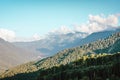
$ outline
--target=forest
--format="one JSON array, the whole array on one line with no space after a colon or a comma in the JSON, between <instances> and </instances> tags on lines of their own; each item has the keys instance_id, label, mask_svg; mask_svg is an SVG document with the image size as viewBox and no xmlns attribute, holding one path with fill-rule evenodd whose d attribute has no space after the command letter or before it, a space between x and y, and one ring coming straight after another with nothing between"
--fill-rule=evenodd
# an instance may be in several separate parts
<instances>
[{"instance_id":1,"label":"forest","mask_svg":"<svg viewBox=\"0 0 120 80\"><path fill-rule=\"evenodd\" d=\"M4 72L0 74L0 80L120 80L120 58L120 32L119 32L112 35L105 39L100 40L87 44L80 46L74 48L66 49L57 53L56 55L36 61L31 62L17 66L13 68L9 69Z\"/></svg>"}]
</instances>

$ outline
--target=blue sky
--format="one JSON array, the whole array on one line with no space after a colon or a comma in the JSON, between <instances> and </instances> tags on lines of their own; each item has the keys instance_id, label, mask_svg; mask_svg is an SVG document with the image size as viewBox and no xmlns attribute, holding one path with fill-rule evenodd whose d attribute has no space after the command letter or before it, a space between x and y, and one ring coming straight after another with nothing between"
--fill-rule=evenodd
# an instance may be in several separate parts
<instances>
[{"instance_id":1,"label":"blue sky","mask_svg":"<svg viewBox=\"0 0 120 80\"><path fill-rule=\"evenodd\" d=\"M120 0L0 0L0 28L8 29L13 31L15 32L17 36L29 37L35 34L36 33L40 35L46 34L48 32L55 28L57 28L64 25L70 27L74 24L80 24L84 23L88 21L88 15L92 14L93 15L105 14L103 15L115 14L120 13Z\"/></svg>"}]
</instances>

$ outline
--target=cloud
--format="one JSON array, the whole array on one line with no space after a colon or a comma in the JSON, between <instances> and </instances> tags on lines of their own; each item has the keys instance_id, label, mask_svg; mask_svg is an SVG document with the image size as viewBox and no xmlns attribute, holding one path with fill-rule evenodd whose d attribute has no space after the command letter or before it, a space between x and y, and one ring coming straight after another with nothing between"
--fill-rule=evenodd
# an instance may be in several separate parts
<instances>
[{"instance_id":1,"label":"cloud","mask_svg":"<svg viewBox=\"0 0 120 80\"><path fill-rule=\"evenodd\" d=\"M88 16L89 18L88 22L80 25L76 25L76 24L72 26L73 28L73 29L66 26L62 26L59 28L53 30L49 32L50 34L48 35L52 34L50 35L55 34L55 35L58 34L60 35L60 34L75 33L77 31L78 32L82 32L89 33L90 35L90 33L102 31L107 30L111 30L119 27L118 24L118 18L120 15L120 14L117 14L105 16L104 14L100 14L102 15L97 15L93 16L95 15L90 15Z\"/></svg>"},{"instance_id":2,"label":"cloud","mask_svg":"<svg viewBox=\"0 0 120 80\"><path fill-rule=\"evenodd\" d=\"M116 13L118 14L115 14L115 16L120 17L120 13Z\"/></svg>"},{"instance_id":3,"label":"cloud","mask_svg":"<svg viewBox=\"0 0 120 80\"><path fill-rule=\"evenodd\" d=\"M17 37L14 39L15 40L11 42L30 42L36 40L32 37Z\"/></svg>"},{"instance_id":4,"label":"cloud","mask_svg":"<svg viewBox=\"0 0 120 80\"><path fill-rule=\"evenodd\" d=\"M7 41L13 41L16 36L14 31L8 30L9 29L4 29L0 28L0 38L1 38Z\"/></svg>"},{"instance_id":5,"label":"cloud","mask_svg":"<svg viewBox=\"0 0 120 80\"><path fill-rule=\"evenodd\" d=\"M0 28L0 38L1 38L7 41L12 42L23 42L34 41L39 40L45 38L41 36L36 33L32 36L30 37L22 37L16 36L16 33L14 31L6 29Z\"/></svg>"},{"instance_id":6,"label":"cloud","mask_svg":"<svg viewBox=\"0 0 120 80\"><path fill-rule=\"evenodd\" d=\"M75 25L74 28L75 31L84 32L91 33L105 30L109 30L114 29L118 27L118 16L114 15L110 15L106 17L103 16L105 15L100 15L92 16L94 15L89 15L89 19L88 23L80 25Z\"/></svg>"},{"instance_id":7,"label":"cloud","mask_svg":"<svg viewBox=\"0 0 120 80\"><path fill-rule=\"evenodd\" d=\"M33 35L33 39L36 40L40 40L42 37L36 33Z\"/></svg>"},{"instance_id":8,"label":"cloud","mask_svg":"<svg viewBox=\"0 0 120 80\"><path fill-rule=\"evenodd\" d=\"M49 33L52 34L65 34L73 32L74 31L66 26L62 26L56 29L51 30Z\"/></svg>"},{"instance_id":9,"label":"cloud","mask_svg":"<svg viewBox=\"0 0 120 80\"><path fill-rule=\"evenodd\" d=\"M120 19L118 19L120 16L119 12L118 14L111 15L105 16L104 14L100 15L94 15L96 16L92 15L89 15L89 19L87 23L79 25L76 25L76 24L70 28L67 26L62 26L58 28L54 29L47 33L49 34L41 36L39 34L35 33L33 36L25 38L26 37L21 37L15 35L17 34L13 31L6 29L1 29L0 27L0 37L7 41L14 42L18 41L21 42L25 42L38 40L43 39L49 36L50 37L52 36L53 37L57 35L62 35L70 33L81 32L90 34L91 33L101 31L114 29L119 27L118 24L118 20Z\"/></svg>"},{"instance_id":10,"label":"cloud","mask_svg":"<svg viewBox=\"0 0 120 80\"><path fill-rule=\"evenodd\" d=\"M39 40L44 39L44 36L40 36L39 34L35 33L33 36L29 37L16 37L14 40L14 42L29 42Z\"/></svg>"},{"instance_id":11,"label":"cloud","mask_svg":"<svg viewBox=\"0 0 120 80\"><path fill-rule=\"evenodd\" d=\"M36 33L31 37L32 39L31 40L35 41L36 40L40 40L45 38L44 34L43 36L42 36L37 33Z\"/></svg>"},{"instance_id":12,"label":"cloud","mask_svg":"<svg viewBox=\"0 0 120 80\"><path fill-rule=\"evenodd\" d=\"M118 22L118 17L117 17L114 15L110 15L106 18L103 16L99 15L93 16L94 15L89 15L89 22L92 23L96 23L104 25L116 26Z\"/></svg>"},{"instance_id":13,"label":"cloud","mask_svg":"<svg viewBox=\"0 0 120 80\"><path fill-rule=\"evenodd\" d=\"M15 37L13 41L11 42L29 42L33 41L40 40L45 38L45 36L40 36L40 35L36 33L32 36L28 37Z\"/></svg>"}]
</instances>

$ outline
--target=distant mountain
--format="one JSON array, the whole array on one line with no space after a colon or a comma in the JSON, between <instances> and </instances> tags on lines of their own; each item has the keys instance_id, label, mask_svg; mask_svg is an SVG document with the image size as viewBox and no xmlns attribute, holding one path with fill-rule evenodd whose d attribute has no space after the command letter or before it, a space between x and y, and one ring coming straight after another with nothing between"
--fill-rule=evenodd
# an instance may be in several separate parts
<instances>
[{"instance_id":1,"label":"distant mountain","mask_svg":"<svg viewBox=\"0 0 120 80\"><path fill-rule=\"evenodd\" d=\"M17 65L20 64L33 60L33 57L35 57L32 52L31 54L30 52L23 49L19 48L12 44L0 38L0 72L3 70L5 70L9 68Z\"/></svg>"},{"instance_id":2,"label":"distant mountain","mask_svg":"<svg viewBox=\"0 0 120 80\"><path fill-rule=\"evenodd\" d=\"M82 45L93 42L97 40L106 38L111 35L117 32L120 32L120 31L119 27L118 29L106 31L96 32L89 35L87 37L80 40L78 44L77 42L78 45Z\"/></svg>"},{"instance_id":3,"label":"distant mountain","mask_svg":"<svg viewBox=\"0 0 120 80\"><path fill-rule=\"evenodd\" d=\"M76 47L68 49L66 49L62 51L61 51L53 56L36 61L21 65L4 72L1 76L8 77L13 76L15 76L13 75L18 74L20 75L15 75L17 76L15 78L18 78L21 76L23 76L24 79L29 80L35 80L32 78L36 78L38 73L39 73L39 70L51 69L56 66L56 68L62 65L64 65L71 64L71 63L82 59L82 62L85 64L83 61L85 61L87 58L92 57L90 58L95 58L94 62L97 59L94 57L102 56L103 54L103 56L111 54L118 53L120 52L120 47L119 49L120 43L120 32L116 32L118 33L113 34L105 39L102 39L92 42L91 43ZM100 64L103 67L102 63L103 59L103 58L99 59L99 57L97 61L102 60ZM110 64L111 57L109 57L110 58L108 63L105 63L104 61L105 66L106 64ZM90 64L92 65L92 60L94 59L90 59L91 63ZM105 59L103 60L108 59L108 57L104 58ZM84 65L80 65L81 68L82 67ZM112 58L115 60L116 60L116 58ZM91 65L87 65L88 67ZM34 76L31 78L29 77ZM86 61L87 62L89 63L90 62ZM74 65L75 64L71 65L74 66ZM44 75L45 73L43 75L45 76L47 75ZM9 77L8 80L10 80ZM27 73L29 74L24 74ZM113 62L115 62L114 60ZM80 62L79 64L81 64ZM73 67L72 69L74 69ZM21 74L19 73L23 73ZM35 73L32 73L33 72ZM15 79L13 78L15 77L12 78Z\"/></svg>"},{"instance_id":4,"label":"distant mountain","mask_svg":"<svg viewBox=\"0 0 120 80\"><path fill-rule=\"evenodd\" d=\"M75 42L77 42L81 40L83 38L88 35L87 33L75 32L76 33L61 34L50 34L44 39L38 41L28 42L19 42L13 43L14 45L25 49L30 50L33 52L37 53L39 55L41 54L47 57L48 56L54 55L56 53L62 50L67 48L71 48L74 47Z\"/></svg>"},{"instance_id":5,"label":"distant mountain","mask_svg":"<svg viewBox=\"0 0 120 80\"><path fill-rule=\"evenodd\" d=\"M12 43L16 46L29 50L31 50L31 52L33 52L39 55L42 55L46 57L49 56L51 56L62 50L69 48L75 47L89 43L97 40L106 38L112 34L120 31L120 29L115 29L117 30L113 30L98 32L96 32L89 35L90 34L78 32L65 34L51 34L47 36L47 37L43 39L38 41L28 42L20 42Z\"/></svg>"}]
</instances>

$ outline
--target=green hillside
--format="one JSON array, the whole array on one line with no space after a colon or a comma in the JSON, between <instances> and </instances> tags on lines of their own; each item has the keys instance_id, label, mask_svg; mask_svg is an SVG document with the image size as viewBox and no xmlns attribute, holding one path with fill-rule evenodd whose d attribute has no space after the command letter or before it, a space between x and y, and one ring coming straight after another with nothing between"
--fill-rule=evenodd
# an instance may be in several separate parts
<instances>
[{"instance_id":1,"label":"green hillside","mask_svg":"<svg viewBox=\"0 0 120 80\"><path fill-rule=\"evenodd\" d=\"M49 57L39 61L36 61L21 65L11 69L7 70L3 73L0 76L2 78L4 78L0 80L36 80L34 79L43 80L80 80L78 79L87 80L101 80L102 79L95 79L98 78L103 78L103 80L107 79L108 78L113 79L111 78L115 76L116 80L120 77L119 76L116 72L115 74L114 71L120 71L120 70L118 70L117 66L119 66L120 60L120 47L119 49L120 43L120 32L115 34L114 34L109 37L108 38L96 41L89 44L84 45L69 49L66 49L51 57ZM92 72L95 71L94 76L93 79L91 79L90 76L92 76L93 76ZM77 78L76 74L81 74L81 78ZM104 76L106 77L101 76L102 74L109 74L109 76ZM63 79L63 75L65 77L66 75L66 78ZM112 70L114 67L117 69L113 70ZM72 76L70 75L74 75L73 78L71 78ZM102 73L102 71L106 71L104 73ZM101 72L101 75L97 74ZM108 71L112 71L113 72L106 72ZM91 75L89 76L89 73L91 73ZM67 78L67 76L71 76L69 77ZM111 75L112 77L110 77ZM84 79L85 78L87 79Z\"/></svg>"},{"instance_id":2,"label":"green hillside","mask_svg":"<svg viewBox=\"0 0 120 80\"><path fill-rule=\"evenodd\" d=\"M119 69L120 65L120 52L112 54L92 54L88 56L88 55L81 57L82 58L78 60L65 65L61 65L57 67L55 66L51 68L45 69L41 69L37 71L33 72L23 73L18 74L11 77L7 77L0 80L120 80L120 67Z\"/></svg>"},{"instance_id":3,"label":"green hillside","mask_svg":"<svg viewBox=\"0 0 120 80\"><path fill-rule=\"evenodd\" d=\"M80 59L76 61L66 65L62 65L58 67L53 67L48 69L42 70L40 70L39 74L40 74L38 78L36 79L39 80L120 80L120 53L115 53L117 54L104 54L94 55L94 56L93 58L93 54L92 54L88 56L83 56L82 59Z\"/></svg>"},{"instance_id":4,"label":"green hillside","mask_svg":"<svg viewBox=\"0 0 120 80\"><path fill-rule=\"evenodd\" d=\"M120 32L115 34L114 34L111 36L105 39L96 41L92 43L77 47L69 49L66 49L60 52L54 56L48 58L43 61L37 62L36 65L41 68L49 68L54 66L58 66L63 64L64 65L77 60L80 59L81 59L82 56L91 54L95 54L98 53L96 54L105 53L112 53L115 51L110 50L115 47L116 44L116 48L114 48L118 50L114 52L116 52L120 51L118 42L120 42Z\"/></svg>"}]
</instances>

